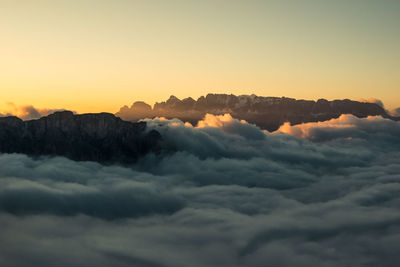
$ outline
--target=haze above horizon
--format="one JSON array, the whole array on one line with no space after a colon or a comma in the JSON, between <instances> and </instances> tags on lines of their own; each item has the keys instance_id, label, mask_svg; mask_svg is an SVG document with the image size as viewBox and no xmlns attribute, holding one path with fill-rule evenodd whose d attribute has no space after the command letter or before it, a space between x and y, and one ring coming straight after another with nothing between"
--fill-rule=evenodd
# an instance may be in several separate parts
<instances>
[{"instance_id":1,"label":"haze above horizon","mask_svg":"<svg viewBox=\"0 0 400 267\"><path fill-rule=\"evenodd\" d=\"M399 107L400 20L398 16L400 9L400 1L318 1L314 0L298 1L127 1L52 1L48 0L28 1L15 1L1 0L0 7L2 14L0 21L0 110L7 108L7 102L23 105L31 104L43 108L68 108L82 113L106 111L114 113L122 106L140 100L151 104L166 100L171 94L181 98L190 97L197 98L208 93L253 94L264 96L291 97L299 99L345 99L376 98L382 100L388 109Z\"/></svg>"}]
</instances>

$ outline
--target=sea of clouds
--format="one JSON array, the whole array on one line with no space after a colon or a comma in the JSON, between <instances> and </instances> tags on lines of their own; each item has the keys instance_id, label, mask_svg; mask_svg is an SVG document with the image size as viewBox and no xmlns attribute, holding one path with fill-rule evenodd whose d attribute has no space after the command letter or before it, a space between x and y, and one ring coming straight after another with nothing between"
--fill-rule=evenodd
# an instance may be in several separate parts
<instances>
[{"instance_id":1,"label":"sea of clouds","mask_svg":"<svg viewBox=\"0 0 400 267\"><path fill-rule=\"evenodd\" d=\"M163 136L163 153L148 155L132 166L106 166L91 162L75 162L62 157L34 158L19 154L0 154L0 266L244 266L398 266L400 259L400 123L379 117L357 118L351 115L345 115L327 122L309 123L293 126L285 124L277 132L269 133L243 121L236 120L228 114L221 116L208 115L196 127L178 120L155 119L147 120L149 128L158 130Z\"/></svg>"}]
</instances>

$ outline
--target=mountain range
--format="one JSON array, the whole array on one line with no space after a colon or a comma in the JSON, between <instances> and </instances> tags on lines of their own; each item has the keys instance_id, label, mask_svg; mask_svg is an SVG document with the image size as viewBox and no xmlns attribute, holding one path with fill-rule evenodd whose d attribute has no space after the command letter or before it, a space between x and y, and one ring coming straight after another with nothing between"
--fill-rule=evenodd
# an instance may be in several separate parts
<instances>
[{"instance_id":1,"label":"mountain range","mask_svg":"<svg viewBox=\"0 0 400 267\"><path fill-rule=\"evenodd\" d=\"M94 161L104 163L133 163L140 157L151 152L157 153L161 151L162 143L162 137L159 131L148 129L146 123L140 119L157 117L176 118L194 125L208 113L216 115L230 113L234 118L241 119L270 131L275 131L284 123L298 124L308 122L324 121L336 118L343 114L352 114L360 118L377 115L394 120L399 120L399 117L390 116L381 106L374 103L366 103L348 100L339 100L329 101L322 99L317 101L299 100L283 97L261 97L253 95L244 95L240 96L221 94L209 94L205 97L201 97L196 100L189 98L181 100L176 97L172 96L165 102L157 103L153 107L143 102L136 102L130 107L124 106L115 115L110 113L82 114L77 115L70 111L59 111L39 119L25 121L15 116L0 117L0 153L21 153L33 156L64 156L73 160L84 161Z\"/></svg>"},{"instance_id":2,"label":"mountain range","mask_svg":"<svg viewBox=\"0 0 400 267\"><path fill-rule=\"evenodd\" d=\"M324 121L336 118L343 114L351 114L361 118L369 116L380 116L394 120L399 120L400 118L389 115L384 108L375 103L370 103L348 100L350 99L328 101L324 99L319 99L318 101L308 100L297 100L292 98L282 97L265 97L253 95L242 95L238 96L225 94L210 94L200 97L196 100L190 97L181 100L175 96L171 96L167 101L156 103L153 107L142 101L134 102L130 107L126 106L122 107L115 115L129 121L135 121L146 118L165 117L169 119L176 118L194 125L208 113L217 115L229 113L235 118L247 121L271 132L277 130L284 122L289 122L293 125L302 123Z\"/></svg>"}]
</instances>

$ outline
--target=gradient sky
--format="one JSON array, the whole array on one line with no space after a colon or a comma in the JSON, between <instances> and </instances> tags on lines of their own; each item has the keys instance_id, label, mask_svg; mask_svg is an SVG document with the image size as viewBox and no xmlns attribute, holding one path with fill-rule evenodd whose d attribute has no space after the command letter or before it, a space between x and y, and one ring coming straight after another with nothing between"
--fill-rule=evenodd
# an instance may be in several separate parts
<instances>
[{"instance_id":1,"label":"gradient sky","mask_svg":"<svg viewBox=\"0 0 400 267\"><path fill-rule=\"evenodd\" d=\"M181 98L190 96L195 97L209 93L257 94L267 96L283 96L308 99L377 98L382 100L388 108L400 107L400 1L381 0L289 1L230 1L216 0L183 1L73 0L66 1L48 0L0 0L0 110L5 109L8 101L20 105L30 104L43 108L66 108L82 112L117 111L120 106L141 100L151 103L167 99L171 93Z\"/></svg>"}]
</instances>

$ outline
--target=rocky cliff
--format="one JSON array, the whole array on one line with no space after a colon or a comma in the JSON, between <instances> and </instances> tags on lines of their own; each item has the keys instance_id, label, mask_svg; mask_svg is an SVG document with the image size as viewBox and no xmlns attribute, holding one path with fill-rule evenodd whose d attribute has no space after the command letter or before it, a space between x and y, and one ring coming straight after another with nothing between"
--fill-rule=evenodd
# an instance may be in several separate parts
<instances>
[{"instance_id":1,"label":"rocky cliff","mask_svg":"<svg viewBox=\"0 0 400 267\"><path fill-rule=\"evenodd\" d=\"M124 121L112 114L107 113L75 115L69 111L64 111L55 113L37 120L23 121L16 117L6 117L0 118L0 152L7 153L24 153L30 155L55 155L64 156L74 160L81 160L96 161L104 163L110 162L121 162L126 163L133 162L140 156L152 151L154 152L158 151L161 135L156 131L146 131L146 122L140 122L136 123Z\"/></svg>"},{"instance_id":2,"label":"rocky cliff","mask_svg":"<svg viewBox=\"0 0 400 267\"><path fill-rule=\"evenodd\" d=\"M172 95L167 101L155 104L153 108L149 105L143 102L135 102L131 107L123 106L116 115L126 120L139 120L147 117L151 118L156 116L170 118L177 118L195 124L204 117L205 113L218 114L230 113L233 117L245 120L271 132L277 129L285 122L296 124L307 122L323 121L338 117L342 114L352 114L358 117L364 117L378 115L392 119L398 119L387 114L385 110L380 106L374 103L366 103L349 100L349 99L329 101L322 99L317 101L305 100L299 100L283 97L262 97L254 95L243 95L239 96L223 94L208 94L197 99L187 98L181 100Z\"/></svg>"}]
</instances>

